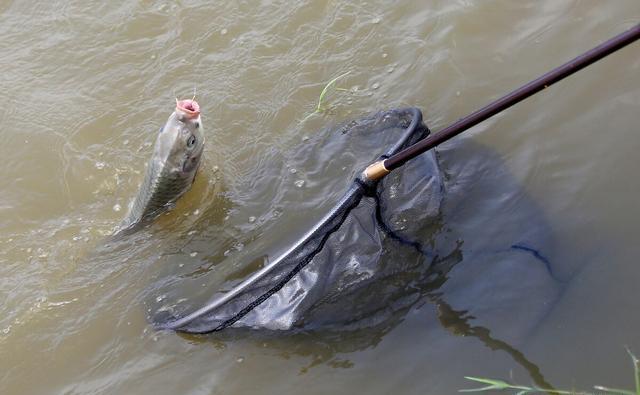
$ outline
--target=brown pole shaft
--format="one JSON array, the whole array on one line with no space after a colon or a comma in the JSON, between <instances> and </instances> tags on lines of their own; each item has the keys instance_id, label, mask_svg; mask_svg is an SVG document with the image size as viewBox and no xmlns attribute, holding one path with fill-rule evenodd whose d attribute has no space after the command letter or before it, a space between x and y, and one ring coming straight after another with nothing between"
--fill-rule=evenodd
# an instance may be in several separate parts
<instances>
[{"instance_id":1,"label":"brown pole shaft","mask_svg":"<svg viewBox=\"0 0 640 395\"><path fill-rule=\"evenodd\" d=\"M530 82L456 122L437 133L433 134L413 145L384 160L383 165L389 171L404 165L406 162L461 133L485 120L525 99L582 69L633 42L640 38L640 23L634 27L626 31L549 72Z\"/></svg>"}]
</instances>

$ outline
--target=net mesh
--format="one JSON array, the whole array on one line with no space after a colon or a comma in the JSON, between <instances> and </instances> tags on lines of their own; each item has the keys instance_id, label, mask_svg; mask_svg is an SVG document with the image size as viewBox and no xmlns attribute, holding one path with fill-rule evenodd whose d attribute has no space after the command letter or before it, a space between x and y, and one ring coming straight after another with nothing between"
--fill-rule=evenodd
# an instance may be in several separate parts
<instances>
[{"instance_id":1,"label":"net mesh","mask_svg":"<svg viewBox=\"0 0 640 395\"><path fill-rule=\"evenodd\" d=\"M363 181L359 176L352 181L346 192L319 222L314 224L297 242L226 291L218 291L202 306L179 316L164 311L153 318L155 327L193 333L207 333L231 327L261 328L275 330L288 330L293 328L326 327L337 325L341 327L372 325L413 300L417 296L409 290L430 275L429 269L436 258L430 251L429 234L438 225L443 186L435 154L431 152L421 156L378 182ZM353 155L371 161L389 156L427 136L430 130L423 124L421 112L416 109L401 109L376 113L326 132L325 147L346 149ZM372 145L378 152L371 152Z\"/></svg>"}]
</instances>

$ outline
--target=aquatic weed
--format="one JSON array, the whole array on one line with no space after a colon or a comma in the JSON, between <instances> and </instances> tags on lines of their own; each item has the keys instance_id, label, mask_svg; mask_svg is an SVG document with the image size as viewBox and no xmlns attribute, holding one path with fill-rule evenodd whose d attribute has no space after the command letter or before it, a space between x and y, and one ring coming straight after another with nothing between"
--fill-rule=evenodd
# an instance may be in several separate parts
<instances>
[{"instance_id":1,"label":"aquatic weed","mask_svg":"<svg viewBox=\"0 0 640 395\"><path fill-rule=\"evenodd\" d=\"M471 376L465 376L465 379L484 384L487 386L476 388L459 390L459 392L482 392L495 390L498 391L516 391L514 395L538 394L542 393L564 395L595 395L594 393L585 391L567 390L559 390L547 388L533 387L512 384L502 380L491 379ZM635 391L629 390L612 388L601 386L594 386L594 390L601 391L597 394L606 395L640 395L640 361L627 347L627 351L632 361L634 370Z\"/></svg>"},{"instance_id":2,"label":"aquatic weed","mask_svg":"<svg viewBox=\"0 0 640 395\"><path fill-rule=\"evenodd\" d=\"M340 79L351 73L348 71L334 78L326 84L321 93L319 97L317 105L314 111L306 116L301 122L302 123L314 115L322 113L326 111L326 107L324 105L324 101L327 94L332 86ZM347 91L347 89L340 88L336 88L336 90L343 91Z\"/></svg>"}]
</instances>

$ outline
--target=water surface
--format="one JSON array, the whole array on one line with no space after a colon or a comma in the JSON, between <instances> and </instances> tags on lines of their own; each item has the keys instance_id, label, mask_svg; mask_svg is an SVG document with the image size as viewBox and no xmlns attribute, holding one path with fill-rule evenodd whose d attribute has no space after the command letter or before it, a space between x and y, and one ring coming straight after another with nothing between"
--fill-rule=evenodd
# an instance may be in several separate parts
<instances>
[{"instance_id":1,"label":"water surface","mask_svg":"<svg viewBox=\"0 0 640 395\"><path fill-rule=\"evenodd\" d=\"M534 206L554 247L548 253L556 281L547 308L530 315L524 304L491 306L492 315L469 318L455 308L466 296L424 300L391 325L355 333L311 333L285 337L252 334L194 337L152 331L145 318L146 299L155 297L148 285L196 267L208 268L224 254L238 253L266 225L287 217L284 233L307 220L270 203L278 185L301 194L289 207L313 209L327 203L323 190L308 174L292 173L288 150L324 127L379 109L411 105L422 107L427 124L436 131L496 97L639 22L640 8L636 2L545 1L318 2L275 3L182 1L78 2L0 2L0 86L5 103L0 112L3 165L0 169L0 390L3 394L147 393L168 394L391 393L444 394L469 386L464 375L510 378L527 384L541 377L555 387L633 386L625 345L640 354L637 284L640 274L637 234L640 230L637 108L640 101L640 46L631 46L442 146L444 172L470 163L469 179L499 187L474 189L477 199L466 200L453 223L464 241L463 257L470 257L474 246L507 239L524 203ZM170 214L117 248L105 249L101 242L120 221L141 180L155 134L172 110L175 96L189 97L196 86L208 139L204 163L193 188ZM511 290L518 303L541 297L527 292L528 279L479 277L476 284ZM338 85L350 92L333 91L327 98L328 112L308 118L326 81L348 71ZM473 276L462 266L450 275L450 285ZM520 312L507 323L492 319L501 311ZM264 190L264 200L244 197L247 189ZM537 223L518 223L523 230Z\"/></svg>"}]
</instances>

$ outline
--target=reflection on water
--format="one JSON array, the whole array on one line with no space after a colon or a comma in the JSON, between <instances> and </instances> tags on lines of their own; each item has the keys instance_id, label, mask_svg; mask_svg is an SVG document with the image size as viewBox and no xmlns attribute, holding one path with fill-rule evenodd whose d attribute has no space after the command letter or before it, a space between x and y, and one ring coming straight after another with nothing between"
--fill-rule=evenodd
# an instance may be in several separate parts
<instances>
[{"instance_id":1,"label":"reflection on water","mask_svg":"<svg viewBox=\"0 0 640 395\"><path fill-rule=\"evenodd\" d=\"M373 327L363 328L356 331L332 331L294 332L285 335L269 332L254 332L247 330L228 331L205 336L179 334L186 340L202 344L210 344L218 348L223 348L227 342L231 342L238 337L251 337L255 346L275 350L282 358L289 359L293 355L298 355L310 361L299 368L298 374L307 374L315 367L325 365L332 368L349 369L356 365L346 357L351 353L374 347L381 342L385 335L391 331L401 322L402 318L412 306L397 311L386 321ZM434 268L438 275L422 288L423 297L429 302L435 305L439 324L453 335L464 337L471 337L477 339L486 347L493 351L500 351L507 354L528 373L532 381L540 388L554 389L552 385L546 381L539 367L527 358L525 354L509 343L492 336L490 329L472 324L474 317L464 310L459 311L452 308L443 298L441 293L436 291L446 280L446 275L457 261L453 259ZM313 348L308 348L308 344L313 344Z\"/></svg>"},{"instance_id":2,"label":"reflection on water","mask_svg":"<svg viewBox=\"0 0 640 395\"><path fill-rule=\"evenodd\" d=\"M520 351L506 342L492 337L490 330L484 327L471 325L469 321L473 320L474 317L469 315L466 311L457 311L451 308L451 306L444 302L438 293L434 293L430 300L437 305L439 321L448 330L460 336L470 336L476 338L482 342L485 346L494 351L501 351L507 353L512 358L514 362L520 365L529 373L530 377L539 388L554 389L553 386L546 381L538 366L532 362Z\"/></svg>"},{"instance_id":3,"label":"reflection on water","mask_svg":"<svg viewBox=\"0 0 640 395\"><path fill-rule=\"evenodd\" d=\"M562 387L588 387L598 382L627 388L625 345L638 350L637 246L638 146L636 111L640 98L638 45L632 46L470 131L441 149L441 167L451 187L438 241L459 255L435 293L428 292L381 327L349 333L303 333L282 337L249 332L194 338L149 329L145 300L180 298L180 293L155 294L153 284L175 284L188 279L208 297L200 281L217 271L238 269L217 264L225 257L239 256L265 241L261 229L280 222L287 229L297 229L313 219L288 215L322 208L332 187L317 183L315 174L303 171L289 149L322 137L316 131L375 110L412 105L422 107L427 124L436 131L494 98L638 22L640 14L636 0L603 3L542 1L324 2L307 1L290 4L192 2L0 2L0 87L2 91L0 165L0 393L133 393L452 393L465 386L463 375L502 377L513 370L514 378ZM138 189L156 132L174 106L174 95L189 96L196 85L208 133L203 165L192 188L172 211L151 227L114 246L104 243ZM350 91L330 91L327 100L333 111L301 121L314 109L325 82L350 70L338 85ZM283 190L298 195L286 205L271 205ZM439 320L447 309L446 322L455 321L459 336ZM284 246L297 235L282 232ZM533 250L549 261L550 272Z\"/></svg>"}]
</instances>

